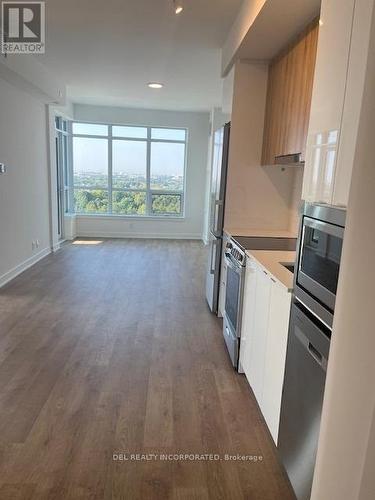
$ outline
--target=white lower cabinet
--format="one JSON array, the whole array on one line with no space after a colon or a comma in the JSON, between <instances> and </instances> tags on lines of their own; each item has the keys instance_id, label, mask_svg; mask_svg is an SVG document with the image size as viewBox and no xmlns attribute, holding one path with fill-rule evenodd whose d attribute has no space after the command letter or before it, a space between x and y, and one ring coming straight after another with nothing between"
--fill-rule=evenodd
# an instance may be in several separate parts
<instances>
[{"instance_id":1,"label":"white lower cabinet","mask_svg":"<svg viewBox=\"0 0 375 500\"><path fill-rule=\"evenodd\" d=\"M277 444L278 438L279 422L285 366L291 299L291 295L286 288L277 282L273 282L271 288L271 292L266 350L265 357L264 371L263 390L261 402L261 409L275 443Z\"/></svg>"},{"instance_id":2,"label":"white lower cabinet","mask_svg":"<svg viewBox=\"0 0 375 500\"><path fill-rule=\"evenodd\" d=\"M246 266L246 272L244 290L244 296L243 309L241 333L241 341L240 354L239 371L242 373L248 373L250 365L250 355L252 347L252 340L254 328L255 304L255 300L257 277L257 264L251 259L247 257Z\"/></svg>"},{"instance_id":3,"label":"white lower cabinet","mask_svg":"<svg viewBox=\"0 0 375 500\"><path fill-rule=\"evenodd\" d=\"M271 281L269 275L260 267L257 271L257 278L255 300L254 328L252 338L252 343L249 362L249 369L246 375L249 381L255 396L259 404L262 400L264 375L265 357L268 329L268 322L270 301L271 289Z\"/></svg>"},{"instance_id":4,"label":"white lower cabinet","mask_svg":"<svg viewBox=\"0 0 375 500\"><path fill-rule=\"evenodd\" d=\"M284 376L291 299L291 295L287 288L276 280L261 266L254 262L249 262L246 271L241 340L240 365L248 380L274 440L277 445L282 391Z\"/></svg>"}]
</instances>

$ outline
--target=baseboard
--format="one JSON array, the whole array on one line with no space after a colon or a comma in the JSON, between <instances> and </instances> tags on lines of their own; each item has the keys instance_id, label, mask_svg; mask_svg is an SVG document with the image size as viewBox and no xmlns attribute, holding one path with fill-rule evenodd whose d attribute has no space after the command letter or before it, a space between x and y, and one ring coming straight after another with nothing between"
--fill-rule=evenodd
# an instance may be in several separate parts
<instances>
[{"instance_id":1,"label":"baseboard","mask_svg":"<svg viewBox=\"0 0 375 500\"><path fill-rule=\"evenodd\" d=\"M51 249L53 253L57 252L60 248L62 242L63 244L63 241L66 241L64 240L62 241L60 241L54 245L53 245Z\"/></svg>"},{"instance_id":2,"label":"baseboard","mask_svg":"<svg viewBox=\"0 0 375 500\"><path fill-rule=\"evenodd\" d=\"M140 239L171 239L202 240L202 235L194 233L168 233L164 234L156 233L131 233L104 231L79 231L76 236L77 238L81 237L94 238L120 238L125 239L129 238Z\"/></svg>"},{"instance_id":3,"label":"baseboard","mask_svg":"<svg viewBox=\"0 0 375 500\"><path fill-rule=\"evenodd\" d=\"M4 274L0 278L0 288L16 277L23 272L51 253L51 248L48 247L34 255L20 264Z\"/></svg>"}]
</instances>

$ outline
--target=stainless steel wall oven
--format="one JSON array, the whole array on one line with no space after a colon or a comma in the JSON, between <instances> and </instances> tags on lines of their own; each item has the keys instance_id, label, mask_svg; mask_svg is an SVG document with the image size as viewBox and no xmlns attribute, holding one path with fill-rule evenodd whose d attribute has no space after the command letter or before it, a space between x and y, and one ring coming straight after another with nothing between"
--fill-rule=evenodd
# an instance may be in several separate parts
<instances>
[{"instance_id":1,"label":"stainless steel wall oven","mask_svg":"<svg viewBox=\"0 0 375 500\"><path fill-rule=\"evenodd\" d=\"M318 442L332 327L342 252L346 211L341 209L325 206L305 204L301 220L295 279L289 330L279 432L278 447L280 455L298 500L309 500L311 492Z\"/></svg>"},{"instance_id":2,"label":"stainless steel wall oven","mask_svg":"<svg viewBox=\"0 0 375 500\"><path fill-rule=\"evenodd\" d=\"M332 324L340 266L346 213L344 210L319 205L306 204L302 215L297 266L295 294L298 299L327 325L331 328Z\"/></svg>"}]
</instances>

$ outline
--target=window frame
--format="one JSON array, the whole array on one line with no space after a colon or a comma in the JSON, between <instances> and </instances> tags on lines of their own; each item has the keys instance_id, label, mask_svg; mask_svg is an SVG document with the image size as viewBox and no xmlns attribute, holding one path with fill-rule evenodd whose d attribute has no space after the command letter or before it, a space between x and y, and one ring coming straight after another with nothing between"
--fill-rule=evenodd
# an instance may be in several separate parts
<instances>
[{"instance_id":1,"label":"window frame","mask_svg":"<svg viewBox=\"0 0 375 500\"><path fill-rule=\"evenodd\" d=\"M103 217L153 219L175 219L180 220L185 218L186 202L186 178L189 132L188 127L165 126L153 125L155 126L118 123L109 123L77 120L70 121L69 133L71 142L70 183L69 211L77 216L98 217ZM108 187L97 187L90 188L74 184L74 173L73 140L76 137L107 140L108 146ZM146 143L146 188L142 189L125 188L113 188L113 141L130 141ZM180 144L184 144L184 153L183 186L181 191L175 190L169 190L151 189L151 149L152 143ZM108 211L95 213L81 212L76 212L74 205L74 190L81 189L89 191L94 190L101 190L108 191ZM113 193L117 191L122 192L146 193L146 209L145 214L118 214L113 212ZM162 213L152 214L152 195L164 195L179 196L181 209L180 214ZM108 129L108 136L99 135L77 134L73 132L74 123L86 124L105 125ZM113 134L113 127L120 126L138 128L142 128L147 130L147 138L121 137ZM151 139L152 129L181 130L185 130L185 140L161 139Z\"/></svg>"}]
</instances>

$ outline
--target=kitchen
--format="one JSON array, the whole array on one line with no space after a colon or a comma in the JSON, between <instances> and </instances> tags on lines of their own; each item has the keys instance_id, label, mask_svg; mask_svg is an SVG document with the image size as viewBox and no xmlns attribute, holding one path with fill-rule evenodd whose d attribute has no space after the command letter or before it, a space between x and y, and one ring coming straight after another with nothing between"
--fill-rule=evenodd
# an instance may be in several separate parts
<instances>
[{"instance_id":1,"label":"kitchen","mask_svg":"<svg viewBox=\"0 0 375 500\"><path fill-rule=\"evenodd\" d=\"M344 2L323 0L321 4L312 1L293 16L286 2L282 33L263 45L256 43L266 39L272 24L272 5L268 5L252 22L237 50L239 56L224 85L222 116L214 116L212 122L222 119L227 122L225 126L212 131L213 141L209 251L206 290L208 304L212 312L223 318L223 334L230 361L235 369L246 377L298 499L307 500L311 494L318 443L326 375L328 366L346 218L365 81L370 31L369 19L373 3L359 0ZM284 36L289 42L279 45ZM225 54L223 50L223 66L225 70Z\"/></svg>"}]
</instances>

